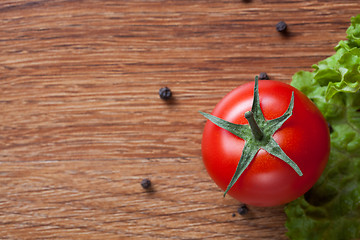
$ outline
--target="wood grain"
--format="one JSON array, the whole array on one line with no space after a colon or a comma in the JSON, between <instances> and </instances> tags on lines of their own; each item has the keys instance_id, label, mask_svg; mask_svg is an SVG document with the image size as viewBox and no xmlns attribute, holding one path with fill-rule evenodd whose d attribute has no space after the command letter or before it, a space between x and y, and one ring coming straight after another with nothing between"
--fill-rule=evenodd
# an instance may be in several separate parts
<instances>
[{"instance_id":1,"label":"wood grain","mask_svg":"<svg viewBox=\"0 0 360 240\"><path fill-rule=\"evenodd\" d=\"M125 1L105 0L74 1L64 0L45 1L5 0L0 3L0 233L1 239L275 239L286 239L284 223L286 219L282 206L273 208L250 208L249 215L233 216L240 204L229 197L222 198L222 193L208 177L201 160L201 134L205 121L197 111L211 111L215 105L227 92L264 71L273 79L289 82L293 74L300 70L311 70L311 65L333 54L335 44L346 36L345 32L350 22L350 17L360 13L359 0L341 1L255 0L251 1L229 0L187 0L181 1L159 0L129 0ZM157 92L163 86L171 87L175 98L168 103L160 99ZM288 22L289 33L285 36L275 31L275 24L281 20ZM146 177L152 179L153 189L149 192L141 188L140 181Z\"/></svg>"}]
</instances>

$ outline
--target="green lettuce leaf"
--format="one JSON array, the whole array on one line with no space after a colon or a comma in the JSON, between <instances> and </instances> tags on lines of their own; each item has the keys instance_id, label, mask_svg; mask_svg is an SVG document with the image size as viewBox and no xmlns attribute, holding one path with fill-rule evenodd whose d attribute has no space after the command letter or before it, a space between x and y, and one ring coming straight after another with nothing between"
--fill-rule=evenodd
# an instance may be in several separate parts
<instances>
[{"instance_id":1,"label":"green lettuce leaf","mask_svg":"<svg viewBox=\"0 0 360 240\"><path fill-rule=\"evenodd\" d=\"M346 30L347 36L352 46L355 46L360 47L360 14L356 16L351 18L351 24L347 31Z\"/></svg>"},{"instance_id":2,"label":"green lettuce leaf","mask_svg":"<svg viewBox=\"0 0 360 240\"><path fill-rule=\"evenodd\" d=\"M360 91L360 15L351 18L351 25L346 32L348 40L342 41L335 47L337 53L313 66L314 72L300 71L294 75L291 84L307 95L318 107L332 128L331 139L331 150L329 160L324 172L316 184L305 195L290 203L285 208L287 219L286 226L288 230L287 234L290 239L297 240L309 239L344 240L360 239Z\"/></svg>"}]
</instances>

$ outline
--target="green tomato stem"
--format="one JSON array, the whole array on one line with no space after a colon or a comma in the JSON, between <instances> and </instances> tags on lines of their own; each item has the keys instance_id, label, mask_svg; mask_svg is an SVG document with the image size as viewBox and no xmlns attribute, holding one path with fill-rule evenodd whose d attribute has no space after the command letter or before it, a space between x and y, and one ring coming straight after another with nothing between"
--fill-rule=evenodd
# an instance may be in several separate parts
<instances>
[{"instance_id":1,"label":"green tomato stem","mask_svg":"<svg viewBox=\"0 0 360 240\"><path fill-rule=\"evenodd\" d=\"M256 140L257 140L261 141L264 136L264 135L262 131L259 127L255 120L254 115L252 111L249 111L245 113L245 117L247 120L251 128L251 130Z\"/></svg>"}]
</instances>

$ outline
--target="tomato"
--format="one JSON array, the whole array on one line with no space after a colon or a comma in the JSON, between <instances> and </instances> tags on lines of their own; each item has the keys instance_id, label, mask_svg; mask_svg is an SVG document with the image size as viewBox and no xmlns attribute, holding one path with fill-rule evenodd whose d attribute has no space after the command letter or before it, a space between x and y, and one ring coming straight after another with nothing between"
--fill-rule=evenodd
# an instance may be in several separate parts
<instances>
[{"instance_id":1,"label":"tomato","mask_svg":"<svg viewBox=\"0 0 360 240\"><path fill-rule=\"evenodd\" d=\"M292 115L270 136L301 171L301 174L295 171L293 167L283 160L260 147L249 164L227 192L232 197L243 203L256 206L274 206L287 203L301 196L313 186L323 172L329 156L330 148L330 139L328 125L321 113L312 101L297 89L283 82L268 80L259 80L258 85L258 97L261 110L266 121L281 117L290 107L289 103L293 102ZM202 155L204 164L210 176L219 187L225 191L233 177L240 162L246 141L242 138L215 124L209 120L205 125L202 141ZM254 82L249 82L237 88L224 97L216 106L211 115L235 124L248 125L248 121L244 116L246 112L252 110L254 95Z\"/></svg>"}]
</instances>

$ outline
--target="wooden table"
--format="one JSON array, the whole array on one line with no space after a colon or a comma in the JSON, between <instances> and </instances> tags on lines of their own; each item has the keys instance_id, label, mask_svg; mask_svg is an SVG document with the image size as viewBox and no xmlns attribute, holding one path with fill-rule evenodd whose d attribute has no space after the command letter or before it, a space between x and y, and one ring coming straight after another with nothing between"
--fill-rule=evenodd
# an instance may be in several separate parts
<instances>
[{"instance_id":1,"label":"wooden table","mask_svg":"<svg viewBox=\"0 0 360 240\"><path fill-rule=\"evenodd\" d=\"M221 98L232 89L248 81L261 72L267 72L271 79L290 82L292 75L302 69L311 71L311 65L333 54L335 45L346 36L345 32L350 23L350 17L360 13L359 0L307 0L255 0L251 1L231 0L89 0L79 1L59 0L47 1L5 0L0 3L0 233L1 239L254 239L286 239L285 234L283 206L271 208L250 207L250 212L243 217L236 213L240 203L228 196L223 199L221 190L215 185L207 174L201 159L201 138L205 120L197 111L210 112ZM160 99L157 92L163 85L172 88L174 99L169 102ZM288 25L289 33L285 36L275 31L275 24L283 19ZM144 190L139 183L145 178L149 178L154 186L151 191Z\"/></svg>"}]
</instances>

